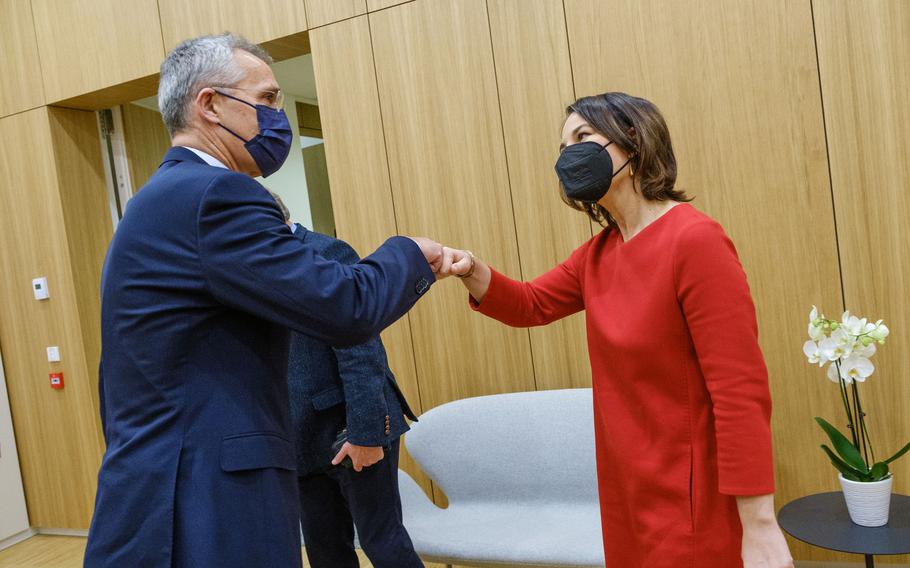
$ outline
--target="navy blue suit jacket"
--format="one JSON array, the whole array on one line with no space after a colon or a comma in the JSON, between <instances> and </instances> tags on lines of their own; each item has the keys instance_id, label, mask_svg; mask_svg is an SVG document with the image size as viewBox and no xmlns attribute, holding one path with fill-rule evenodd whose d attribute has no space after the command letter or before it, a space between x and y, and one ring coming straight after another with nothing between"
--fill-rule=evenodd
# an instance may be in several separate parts
<instances>
[{"instance_id":1,"label":"navy blue suit jacket","mask_svg":"<svg viewBox=\"0 0 910 568\"><path fill-rule=\"evenodd\" d=\"M381 339L377 337L354 347L335 348L315 338L295 332L291 337L288 378L291 401L291 418L296 433L298 476L326 470L334 456L331 447L339 430L346 427L349 442L364 446L387 446L409 429L405 417L416 419L399 388L388 365L387 356ZM361 260L353 248L343 241L296 225L295 236L325 258L350 265Z\"/></svg>"},{"instance_id":2,"label":"navy blue suit jacket","mask_svg":"<svg viewBox=\"0 0 910 568\"><path fill-rule=\"evenodd\" d=\"M102 276L102 356L99 379L102 424L107 445L99 474L95 508L85 556L85 566L136 567L196 566L201 567L300 566L296 463L288 403L287 370L290 328L339 346L364 343L406 312L435 279L415 242L395 236L359 264L349 266L324 259L292 235L269 192L249 176L207 165L187 148L171 148L157 172L130 202L109 248Z\"/></svg>"}]
</instances>

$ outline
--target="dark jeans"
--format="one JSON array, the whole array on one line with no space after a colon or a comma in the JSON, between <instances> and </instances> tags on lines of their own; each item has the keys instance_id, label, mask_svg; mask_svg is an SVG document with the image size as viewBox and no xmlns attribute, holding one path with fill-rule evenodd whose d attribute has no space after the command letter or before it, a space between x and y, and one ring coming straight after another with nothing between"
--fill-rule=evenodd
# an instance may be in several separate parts
<instances>
[{"instance_id":1,"label":"dark jeans","mask_svg":"<svg viewBox=\"0 0 910 568\"><path fill-rule=\"evenodd\" d=\"M361 547L375 568L423 568L423 563L414 551L412 542L403 524L398 481L399 441L397 440L389 447L385 448L385 457L380 462L358 472L342 467L335 467L325 473L312 474L298 478L301 509L301 524L309 563L314 568L358 568L359 563L353 547L355 524Z\"/></svg>"}]
</instances>

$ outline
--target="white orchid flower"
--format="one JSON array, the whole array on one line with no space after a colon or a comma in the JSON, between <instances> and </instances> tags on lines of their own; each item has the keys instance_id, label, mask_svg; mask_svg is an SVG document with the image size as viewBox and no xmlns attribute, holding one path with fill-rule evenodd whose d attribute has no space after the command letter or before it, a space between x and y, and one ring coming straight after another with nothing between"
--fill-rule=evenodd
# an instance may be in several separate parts
<instances>
[{"instance_id":1,"label":"white orchid flower","mask_svg":"<svg viewBox=\"0 0 910 568\"><path fill-rule=\"evenodd\" d=\"M857 348L852 351L852 355L865 358L871 358L877 351L875 343L870 343L867 345L861 345Z\"/></svg>"},{"instance_id":2,"label":"white orchid flower","mask_svg":"<svg viewBox=\"0 0 910 568\"><path fill-rule=\"evenodd\" d=\"M823 357L829 361L834 361L845 358L853 351L854 341L842 328L839 328L832 333L831 336L824 339L819 343L819 348Z\"/></svg>"},{"instance_id":3,"label":"white orchid flower","mask_svg":"<svg viewBox=\"0 0 910 568\"><path fill-rule=\"evenodd\" d=\"M859 356L854 354L844 360L841 365L841 372L844 376L845 380L861 382L865 381L874 371L874 366L868 358Z\"/></svg>"},{"instance_id":4,"label":"white orchid flower","mask_svg":"<svg viewBox=\"0 0 910 568\"><path fill-rule=\"evenodd\" d=\"M864 318L860 318L849 315L849 310L843 313L842 323L843 327L849 335L856 336L865 333L865 328L868 321Z\"/></svg>"},{"instance_id":5,"label":"white orchid flower","mask_svg":"<svg viewBox=\"0 0 910 568\"><path fill-rule=\"evenodd\" d=\"M837 366L834 364L830 364L827 370L827 376L829 380L835 383L839 383L838 370ZM848 377L843 377L846 383L848 384L852 383L852 379Z\"/></svg>"},{"instance_id":6,"label":"white orchid flower","mask_svg":"<svg viewBox=\"0 0 910 568\"><path fill-rule=\"evenodd\" d=\"M815 305L813 305L809 315L809 322L812 323L816 322L819 318L817 309Z\"/></svg>"},{"instance_id":7,"label":"white orchid flower","mask_svg":"<svg viewBox=\"0 0 910 568\"><path fill-rule=\"evenodd\" d=\"M876 328L869 333L869 337L876 341L883 342L885 338L889 335L890 331L886 325L880 321L876 324Z\"/></svg>"},{"instance_id":8,"label":"white orchid flower","mask_svg":"<svg viewBox=\"0 0 910 568\"><path fill-rule=\"evenodd\" d=\"M810 364L816 364L816 362L820 366L824 364L821 360L821 353L818 345L815 341L806 341L803 347L803 351L807 358Z\"/></svg>"},{"instance_id":9,"label":"white orchid flower","mask_svg":"<svg viewBox=\"0 0 910 568\"><path fill-rule=\"evenodd\" d=\"M808 326L808 334L810 338L814 341L820 340L824 335L823 327L820 325L815 325L811 320Z\"/></svg>"}]
</instances>

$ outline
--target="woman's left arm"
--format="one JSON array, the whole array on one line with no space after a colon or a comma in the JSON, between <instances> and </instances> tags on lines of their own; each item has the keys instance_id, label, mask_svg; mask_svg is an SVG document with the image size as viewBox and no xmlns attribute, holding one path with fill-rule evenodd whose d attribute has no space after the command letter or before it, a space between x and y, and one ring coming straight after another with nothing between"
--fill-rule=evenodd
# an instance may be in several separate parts
<instances>
[{"instance_id":1,"label":"woman's left arm","mask_svg":"<svg viewBox=\"0 0 910 568\"><path fill-rule=\"evenodd\" d=\"M745 274L732 243L718 223L706 219L687 227L676 245L674 271L678 296L712 403L715 426L719 492L736 497L743 530L742 554L745 568L784 567L793 566L787 545L774 516L773 493L774 489L770 423L771 405L767 371L759 345L755 311Z\"/></svg>"},{"instance_id":2,"label":"woman's left arm","mask_svg":"<svg viewBox=\"0 0 910 568\"><path fill-rule=\"evenodd\" d=\"M756 496L741 496L736 498L738 511L743 529L742 546L742 555L744 568L794 568L793 560L790 554L787 543L777 523L774 511L773 494Z\"/></svg>"}]
</instances>

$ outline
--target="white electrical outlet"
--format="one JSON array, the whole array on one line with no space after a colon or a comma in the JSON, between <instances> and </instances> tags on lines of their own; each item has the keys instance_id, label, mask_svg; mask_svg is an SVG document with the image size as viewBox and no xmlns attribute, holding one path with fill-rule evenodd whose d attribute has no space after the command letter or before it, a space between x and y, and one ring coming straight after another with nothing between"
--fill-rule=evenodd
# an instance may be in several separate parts
<instances>
[{"instance_id":1,"label":"white electrical outlet","mask_svg":"<svg viewBox=\"0 0 910 568\"><path fill-rule=\"evenodd\" d=\"M32 280L32 284L35 300L45 300L49 298L49 294L47 281L46 277L40 277Z\"/></svg>"}]
</instances>

